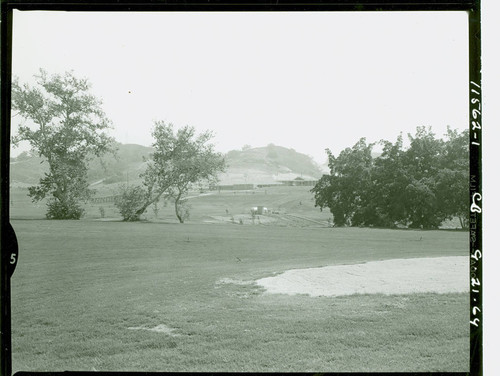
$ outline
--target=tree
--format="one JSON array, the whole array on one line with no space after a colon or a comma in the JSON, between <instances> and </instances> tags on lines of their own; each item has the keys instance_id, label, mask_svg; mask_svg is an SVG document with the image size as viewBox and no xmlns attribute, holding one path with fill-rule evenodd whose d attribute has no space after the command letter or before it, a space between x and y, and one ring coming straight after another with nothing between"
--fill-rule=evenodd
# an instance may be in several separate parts
<instances>
[{"instance_id":1,"label":"tree","mask_svg":"<svg viewBox=\"0 0 500 376\"><path fill-rule=\"evenodd\" d=\"M62 75L48 75L44 70L40 70L40 74L35 76L36 85L20 84L16 78L12 84L12 107L24 120L12 141L14 146L23 141L28 141L33 151L48 163L49 169L38 185L29 188L29 195L35 203L50 195L46 217L50 219L79 219L84 211L80 205L90 197L91 193L87 179L88 163L92 156L100 157L111 150L111 138L104 133L110 126L110 122L106 117L101 107L102 102L90 93L91 86L87 79L79 79L69 72Z\"/></svg>"},{"instance_id":2,"label":"tree","mask_svg":"<svg viewBox=\"0 0 500 376\"><path fill-rule=\"evenodd\" d=\"M405 191L410 179L403 160L404 152L402 135L400 134L394 144L388 141L379 141L383 146L383 151L381 155L374 160L374 168L372 176L373 180L373 200L377 208L377 221L374 225L385 227L395 227L400 224L407 225L407 215L405 203L406 199L406 195Z\"/></svg>"},{"instance_id":3,"label":"tree","mask_svg":"<svg viewBox=\"0 0 500 376\"><path fill-rule=\"evenodd\" d=\"M407 134L411 145L403 150L403 139L400 134L395 143L382 140L383 152L378 158L371 159L372 144L367 144L363 138L351 148L345 148L336 159L328 149L330 175L324 175L312 190L315 196L317 206L321 208L328 207L333 215L335 226L349 225L358 226L365 225L387 227L394 227L400 225L416 228L429 229L438 228L444 220L458 217L463 228L467 228L468 202L468 132L448 129L445 139L437 139L431 128L418 127L415 135Z\"/></svg>"},{"instance_id":4,"label":"tree","mask_svg":"<svg viewBox=\"0 0 500 376\"><path fill-rule=\"evenodd\" d=\"M442 167L443 145L443 140L437 139L431 128L418 127L415 135L408 134L410 145L402 157L408 180L405 190L405 208L408 225L413 228L420 228L427 229L436 228L442 223L446 216L439 204L437 194L437 184L438 174Z\"/></svg>"},{"instance_id":5,"label":"tree","mask_svg":"<svg viewBox=\"0 0 500 376\"><path fill-rule=\"evenodd\" d=\"M153 146L155 150L147 166L145 173L142 175L147 192L147 199L142 207L136 212L139 217L149 206L165 194L173 198L175 207L175 212L179 222L183 223L189 214L189 208L184 197L188 190L193 184L205 181L209 183L216 182L218 173L225 170L225 160L223 155L214 151L214 145L208 143L213 136L211 132L206 131L196 136L194 127L186 126L175 132L172 124L166 124L162 121L157 121L152 133L154 140Z\"/></svg>"},{"instance_id":6,"label":"tree","mask_svg":"<svg viewBox=\"0 0 500 376\"><path fill-rule=\"evenodd\" d=\"M372 153L373 144L367 144L365 138L361 138L352 148L347 148L342 151L336 159L328 148L327 151L330 171L330 175L324 175L312 190L315 197L315 205L322 209L328 207L333 215L334 224L337 226L354 225L362 225L369 216L369 211L373 209L368 205L371 188L371 176L373 164Z\"/></svg>"},{"instance_id":7,"label":"tree","mask_svg":"<svg viewBox=\"0 0 500 376\"><path fill-rule=\"evenodd\" d=\"M468 228L469 202L468 203L469 187L469 135L467 130L460 133L448 127L443 149L441 168L437 175L436 194L440 209L446 216L449 219L457 216L463 229Z\"/></svg>"}]
</instances>

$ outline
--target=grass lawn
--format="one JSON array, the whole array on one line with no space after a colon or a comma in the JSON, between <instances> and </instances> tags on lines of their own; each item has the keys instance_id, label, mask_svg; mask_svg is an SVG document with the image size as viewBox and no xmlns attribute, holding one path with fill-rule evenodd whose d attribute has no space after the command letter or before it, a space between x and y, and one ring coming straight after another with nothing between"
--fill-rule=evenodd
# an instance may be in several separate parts
<instances>
[{"instance_id":1,"label":"grass lawn","mask_svg":"<svg viewBox=\"0 0 500 376\"><path fill-rule=\"evenodd\" d=\"M314 205L313 197L310 191L311 187L269 187L246 191L210 191L200 195L200 191L192 191L187 194L191 206L190 215L190 222L201 222L213 216L221 216L245 214L249 215L252 207L261 205L281 212L302 215L312 219L326 221L331 215L328 210L322 211ZM46 200L33 204L28 196L28 188L13 188L11 192L11 203L10 210L12 219L44 219L46 210ZM100 206L104 209L104 215L108 218L120 218L119 212L112 202L105 203L88 203L84 205L85 211L85 218L90 219L101 218ZM165 206L163 201L158 204L158 219L177 222L174 209L173 203L167 202ZM108 196L119 193L119 189L115 186L115 190L99 190L95 197ZM144 217L150 220L156 219L151 205Z\"/></svg>"},{"instance_id":2,"label":"grass lawn","mask_svg":"<svg viewBox=\"0 0 500 376\"><path fill-rule=\"evenodd\" d=\"M240 225L99 222L91 220L74 221L12 220L20 245L19 263L12 280L12 316L13 369L45 371L78 370L175 371L373 371L467 371L469 366L469 311L467 294L361 295L346 297L321 297L274 295L266 294L251 281L290 269L398 258L468 255L467 232L419 231L342 228L312 228ZM170 334L132 328L154 328L160 325L170 329Z\"/></svg>"}]
</instances>

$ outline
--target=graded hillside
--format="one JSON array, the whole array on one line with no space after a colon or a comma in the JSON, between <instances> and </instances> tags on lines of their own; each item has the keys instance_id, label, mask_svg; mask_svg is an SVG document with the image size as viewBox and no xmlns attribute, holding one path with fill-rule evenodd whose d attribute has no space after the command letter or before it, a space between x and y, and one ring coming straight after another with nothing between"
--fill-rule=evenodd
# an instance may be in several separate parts
<instances>
[{"instance_id":1,"label":"graded hillside","mask_svg":"<svg viewBox=\"0 0 500 376\"><path fill-rule=\"evenodd\" d=\"M227 153L226 158L228 166L226 172L220 175L220 184L270 184L285 180L292 180L299 177L305 180L315 180L323 174L321 168L308 156L287 148L271 144L267 146L242 150L234 150ZM146 166L145 159L153 152L153 148L134 144L121 144L117 143L115 155L109 154L100 159L95 159L91 161L88 174L90 183L96 188L125 183L140 184L140 173L144 171ZM48 171L47 163L41 158L23 153L16 158L11 159L11 184L16 187L26 187L37 183L44 173Z\"/></svg>"},{"instance_id":2,"label":"graded hillside","mask_svg":"<svg viewBox=\"0 0 500 376\"><path fill-rule=\"evenodd\" d=\"M220 176L221 184L240 184L244 183L265 184L277 183L282 180L292 180L295 178L300 177L305 180L315 180L322 176L322 171L319 165L315 163L311 157L294 150L272 144L265 147L250 148L243 150L233 150L227 153L227 161L228 167L226 172Z\"/></svg>"}]
</instances>

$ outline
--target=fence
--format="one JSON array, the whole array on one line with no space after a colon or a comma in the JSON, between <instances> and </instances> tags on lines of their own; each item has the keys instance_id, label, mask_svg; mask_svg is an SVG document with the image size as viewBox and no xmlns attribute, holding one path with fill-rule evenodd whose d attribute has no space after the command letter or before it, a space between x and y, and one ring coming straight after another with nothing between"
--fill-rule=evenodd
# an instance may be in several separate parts
<instances>
[{"instance_id":1,"label":"fence","mask_svg":"<svg viewBox=\"0 0 500 376\"><path fill-rule=\"evenodd\" d=\"M112 196L94 197L89 200L89 202L93 204L102 203L113 203L118 196L119 198L119 195L112 195Z\"/></svg>"}]
</instances>

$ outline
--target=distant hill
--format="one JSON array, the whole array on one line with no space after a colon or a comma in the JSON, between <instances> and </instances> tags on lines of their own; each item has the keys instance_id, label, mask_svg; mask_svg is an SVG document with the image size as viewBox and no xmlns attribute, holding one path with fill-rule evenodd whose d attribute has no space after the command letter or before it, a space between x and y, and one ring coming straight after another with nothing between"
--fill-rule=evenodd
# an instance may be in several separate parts
<instances>
[{"instance_id":1,"label":"distant hill","mask_svg":"<svg viewBox=\"0 0 500 376\"><path fill-rule=\"evenodd\" d=\"M322 171L319 165L315 163L311 157L294 150L272 144L265 147L250 148L243 150L233 150L227 153L226 159L228 166L226 173L220 175L221 184L260 183L275 183L281 180L292 180L297 177L301 177L306 180L313 180L321 177Z\"/></svg>"},{"instance_id":2,"label":"distant hill","mask_svg":"<svg viewBox=\"0 0 500 376\"><path fill-rule=\"evenodd\" d=\"M35 156L28 156L28 154L24 152L16 158L11 158L10 165L10 181L13 186L28 186L37 183L48 169L47 163L40 158Z\"/></svg>"},{"instance_id":3,"label":"distant hill","mask_svg":"<svg viewBox=\"0 0 500 376\"><path fill-rule=\"evenodd\" d=\"M138 180L139 174L145 170L146 163L144 161L153 150L153 148L134 144L119 144L118 142L115 146L116 150L116 155L109 154L101 159L95 159L91 161L88 174L90 182L95 184L100 183L107 184ZM18 186L23 187L36 184L43 175L48 169L47 163L42 158L35 156L29 156L24 152L20 156L11 159L10 168L10 178L12 186Z\"/></svg>"},{"instance_id":4,"label":"distant hill","mask_svg":"<svg viewBox=\"0 0 500 376\"><path fill-rule=\"evenodd\" d=\"M319 165L314 162L311 157L288 148L270 144L266 147L250 148L243 150L234 150L227 153L226 158L228 168L220 177L220 184L229 184L252 183L256 184L275 183L281 180L292 180L298 177L308 180L318 179L323 173ZM134 144L116 144L116 155L107 155L101 160L95 159L90 163L89 174L89 181L95 186L109 186L123 183L138 184L140 179L139 174L145 170L146 164L144 160L153 152L153 148ZM25 187L37 183L44 173L48 171L47 163L40 158L22 153L19 157L11 159L11 185Z\"/></svg>"},{"instance_id":5,"label":"distant hill","mask_svg":"<svg viewBox=\"0 0 500 376\"><path fill-rule=\"evenodd\" d=\"M154 150L153 148L135 144L116 144L117 150L115 155L108 154L101 160L96 159L91 162L89 170L89 177L90 181L96 183L101 181L105 184L121 182L131 182L140 179L139 175L146 170L146 164L145 160Z\"/></svg>"}]
</instances>

